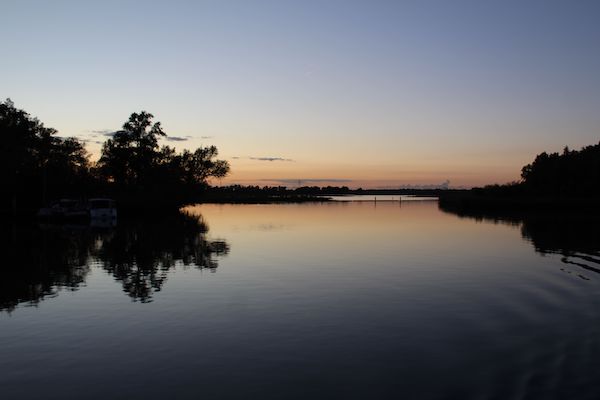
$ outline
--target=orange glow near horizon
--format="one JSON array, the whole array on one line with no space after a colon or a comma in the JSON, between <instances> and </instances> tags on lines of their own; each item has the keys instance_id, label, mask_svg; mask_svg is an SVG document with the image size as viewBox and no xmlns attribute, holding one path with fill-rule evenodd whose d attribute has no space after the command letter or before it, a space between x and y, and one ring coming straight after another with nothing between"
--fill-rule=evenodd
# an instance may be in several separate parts
<instances>
[{"instance_id":1,"label":"orange glow near horizon","mask_svg":"<svg viewBox=\"0 0 600 400\"><path fill-rule=\"evenodd\" d=\"M230 175L221 179L211 179L210 184L220 186L235 184L246 185L295 187L300 186L347 186L351 188L398 188L410 186L438 186L449 180L451 187L466 188L490 184L511 182L519 179L521 167L532 161L536 153L521 152L511 158L501 159L502 154L485 157L478 155L463 157L448 155L444 157L427 156L420 159L418 155L402 154L396 161L392 158L383 159L384 152L379 160L375 157L364 164L347 162L357 156L346 150L321 159L307 151L296 151L302 156L294 159L287 159L279 157L240 157L231 152L237 145L214 140L220 151L218 158L228 160L231 166ZM179 150L186 148L193 150L195 145L202 146L212 145L191 139L188 143L174 145ZM93 162L99 158L101 146L96 143L87 144ZM173 146L173 143L161 141L162 145Z\"/></svg>"},{"instance_id":2,"label":"orange glow near horizon","mask_svg":"<svg viewBox=\"0 0 600 400\"><path fill-rule=\"evenodd\" d=\"M392 165L379 165L361 166L326 164L301 165L297 162L286 163L277 161L257 163L239 162L239 160L230 160L232 168L230 176L219 180L213 180L212 184L219 185L227 185L232 184L270 186L278 185L291 187L302 186L347 186L351 188L395 188L407 186L423 186L440 185L449 180L451 187L468 187L479 186L496 183L507 183L518 179L521 167L517 161L514 166L491 167L471 165L457 165L446 167L439 165L426 165L401 167Z\"/></svg>"},{"instance_id":3,"label":"orange glow near horizon","mask_svg":"<svg viewBox=\"0 0 600 400\"><path fill-rule=\"evenodd\" d=\"M0 93L63 136L73 136L84 140L94 160L108 136L122 126L132 112L151 112L167 134L160 144L193 150L201 146L216 145L220 158L231 162L231 175L214 184L299 185L343 185L367 188L436 185L449 181L451 187L470 187L519 180L521 168L542 152L560 152L566 146L574 150L598 142L600 98L599 4L589 1L574 7L567 1L544 5L489 1L469 8L446 1L433 2L365 1L340 6L323 2L166 2L143 8L148 18L139 18L139 4L121 1L118 8L99 2L21 2L3 3L0 30L7 39L0 70L5 79L0 82ZM131 49L138 49L143 58L131 57ZM107 29L107 22L125 29Z\"/></svg>"}]
</instances>

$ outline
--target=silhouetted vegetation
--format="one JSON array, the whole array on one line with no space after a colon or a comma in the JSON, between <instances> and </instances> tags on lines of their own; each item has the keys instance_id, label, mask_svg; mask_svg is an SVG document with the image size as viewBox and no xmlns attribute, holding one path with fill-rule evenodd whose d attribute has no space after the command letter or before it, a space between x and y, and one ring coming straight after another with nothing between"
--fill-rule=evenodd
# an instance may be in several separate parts
<instances>
[{"instance_id":1,"label":"silhouetted vegetation","mask_svg":"<svg viewBox=\"0 0 600 400\"><path fill-rule=\"evenodd\" d=\"M159 137L166 136L159 123L152 123L152 114L145 112L132 114L121 130L115 133L113 137L104 143L97 170L103 181L108 182L112 193L123 203L137 207L144 205L152 207L158 204L178 206L199 200L201 193L208 187L207 180L212 177L220 178L226 176L229 171L228 161L214 159L218 154L217 148L213 146L199 148L192 152L188 150L178 153L172 148L168 146L159 147L158 142Z\"/></svg>"},{"instance_id":2,"label":"silhouetted vegetation","mask_svg":"<svg viewBox=\"0 0 600 400\"><path fill-rule=\"evenodd\" d=\"M36 305L46 297L54 297L62 290L76 290L84 284L93 262L99 261L102 268L122 284L124 292L136 301L150 302L155 291L160 291L166 280L169 271L175 267L204 269L215 271L218 266L217 257L228 254L229 246L225 240L207 240L208 227L200 217L178 213L151 219L121 220L115 228L97 228L86 225L4 225L0 231L0 251L4 258L0 268L0 310L12 311L19 304Z\"/></svg>"},{"instance_id":3,"label":"silhouetted vegetation","mask_svg":"<svg viewBox=\"0 0 600 400\"><path fill-rule=\"evenodd\" d=\"M310 187L289 188L285 186L253 186L231 185L229 186L210 187L206 192L203 201L208 202L247 203L289 202L327 201L327 196L343 194L348 194L352 191L347 187L335 187L329 186L321 188L316 186Z\"/></svg>"},{"instance_id":4,"label":"silhouetted vegetation","mask_svg":"<svg viewBox=\"0 0 600 400\"><path fill-rule=\"evenodd\" d=\"M447 193L440 197L440 202L445 205L462 209L525 209L532 210L561 208L565 209L582 208L598 210L600 195L600 144L585 147L578 151L572 151L567 148L561 153L549 153L544 152L536 156L535 160L522 168L520 181L502 185L491 185L466 191L451 193Z\"/></svg>"},{"instance_id":5,"label":"silhouetted vegetation","mask_svg":"<svg viewBox=\"0 0 600 400\"><path fill-rule=\"evenodd\" d=\"M566 146L562 154L556 153L548 154L544 151L535 158L534 162L523 167L521 176L524 191L529 194L559 196L600 196L600 142L599 144L585 147L578 151L572 151Z\"/></svg>"},{"instance_id":6,"label":"silhouetted vegetation","mask_svg":"<svg viewBox=\"0 0 600 400\"><path fill-rule=\"evenodd\" d=\"M83 198L98 196L109 196L115 198L122 207L141 208L177 207L197 201L208 186L207 179L225 177L229 171L229 162L216 159L218 152L215 146L201 147L193 151L185 150L179 153L173 148L168 146L159 147L158 139L166 135L158 122L152 123L152 114L145 112L133 113L120 130L104 143L99 161L92 163L82 141L75 138L59 138L55 129L45 127L42 123L22 110L16 108L10 99L0 103L0 166L6 182L2 187L0 210L35 209L61 197Z\"/></svg>"},{"instance_id":7,"label":"silhouetted vegetation","mask_svg":"<svg viewBox=\"0 0 600 400\"><path fill-rule=\"evenodd\" d=\"M294 188L289 188L285 186L255 186L229 185L231 186L209 187L204 195L202 201L207 202L240 203L296 202L319 202L328 201L330 196L363 195L370 195L374 196L383 195L403 195L437 197L442 193L449 191L446 189L351 189L346 186L326 186L322 187L314 186L305 186Z\"/></svg>"},{"instance_id":8,"label":"silhouetted vegetation","mask_svg":"<svg viewBox=\"0 0 600 400\"><path fill-rule=\"evenodd\" d=\"M22 110L16 109L10 99L0 103L0 170L3 176L2 194L0 202L0 210L37 207L49 200L61 196L81 197L88 194L94 182L90 172L90 166L87 153L82 142L75 138L62 138L56 136L56 130L46 127L39 121Z\"/></svg>"}]
</instances>

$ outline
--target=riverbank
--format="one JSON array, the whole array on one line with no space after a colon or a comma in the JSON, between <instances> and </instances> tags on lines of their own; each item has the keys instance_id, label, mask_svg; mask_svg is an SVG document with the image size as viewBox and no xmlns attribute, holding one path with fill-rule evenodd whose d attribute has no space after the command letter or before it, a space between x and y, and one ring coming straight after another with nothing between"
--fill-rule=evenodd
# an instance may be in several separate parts
<instances>
[{"instance_id":1,"label":"riverbank","mask_svg":"<svg viewBox=\"0 0 600 400\"><path fill-rule=\"evenodd\" d=\"M492 211L500 214L505 213L510 214L528 212L537 212L544 211L548 212L557 211L568 211L600 213L600 198L592 197L564 197L515 195L511 196L495 195L484 193L476 193L471 190L467 191L457 191L444 193L439 196L439 204L442 208L460 211Z\"/></svg>"}]
</instances>

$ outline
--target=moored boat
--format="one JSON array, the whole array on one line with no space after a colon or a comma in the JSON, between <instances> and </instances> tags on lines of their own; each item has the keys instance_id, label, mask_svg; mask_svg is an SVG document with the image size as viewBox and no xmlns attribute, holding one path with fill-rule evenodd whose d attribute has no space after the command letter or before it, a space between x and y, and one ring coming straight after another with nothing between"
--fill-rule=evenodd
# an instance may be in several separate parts
<instances>
[{"instance_id":1,"label":"moored boat","mask_svg":"<svg viewBox=\"0 0 600 400\"><path fill-rule=\"evenodd\" d=\"M105 198L96 198L88 200L88 205L89 215L91 219L117 219L117 211L115 201L111 199Z\"/></svg>"},{"instance_id":2,"label":"moored boat","mask_svg":"<svg viewBox=\"0 0 600 400\"><path fill-rule=\"evenodd\" d=\"M112 220L116 219L117 215L116 205L114 200L106 198L94 198L84 202L71 199L62 199L46 207L41 208L37 214L38 218L44 219L59 220L89 219L94 220Z\"/></svg>"},{"instance_id":3,"label":"moored boat","mask_svg":"<svg viewBox=\"0 0 600 400\"><path fill-rule=\"evenodd\" d=\"M87 218L89 215L86 204L76 200L63 198L59 200L47 207L43 207L38 211L37 215L39 218L50 219L70 219Z\"/></svg>"}]
</instances>

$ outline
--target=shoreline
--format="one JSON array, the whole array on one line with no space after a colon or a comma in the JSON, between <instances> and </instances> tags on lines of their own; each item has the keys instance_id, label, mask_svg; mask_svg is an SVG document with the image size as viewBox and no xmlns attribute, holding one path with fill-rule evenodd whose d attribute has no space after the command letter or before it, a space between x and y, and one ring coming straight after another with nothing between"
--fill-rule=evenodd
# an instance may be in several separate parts
<instances>
[{"instance_id":1,"label":"shoreline","mask_svg":"<svg viewBox=\"0 0 600 400\"><path fill-rule=\"evenodd\" d=\"M439 203L441 208L462 211L486 211L511 214L518 213L543 212L559 212L600 213L600 198L536 196L501 196L467 193L458 193L448 194L439 197Z\"/></svg>"}]
</instances>

